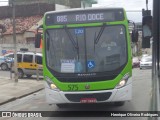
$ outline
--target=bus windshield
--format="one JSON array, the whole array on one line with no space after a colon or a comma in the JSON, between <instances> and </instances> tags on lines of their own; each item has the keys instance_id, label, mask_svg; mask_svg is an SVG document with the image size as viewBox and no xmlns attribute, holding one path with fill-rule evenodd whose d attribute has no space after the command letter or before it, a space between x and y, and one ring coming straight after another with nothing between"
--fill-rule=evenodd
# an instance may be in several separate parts
<instances>
[{"instance_id":1,"label":"bus windshield","mask_svg":"<svg viewBox=\"0 0 160 120\"><path fill-rule=\"evenodd\" d=\"M125 64L127 63L127 44L125 28L123 25L119 25L109 26L105 25L104 29L97 42L95 42L97 37L103 26L91 27L71 28L67 28L69 33L69 35L64 28L54 29L48 29L45 35L46 41L46 45L48 44L46 52L47 66L51 69L57 72L62 73L77 73L106 72L110 72L115 70L121 67Z\"/></svg>"}]
</instances>

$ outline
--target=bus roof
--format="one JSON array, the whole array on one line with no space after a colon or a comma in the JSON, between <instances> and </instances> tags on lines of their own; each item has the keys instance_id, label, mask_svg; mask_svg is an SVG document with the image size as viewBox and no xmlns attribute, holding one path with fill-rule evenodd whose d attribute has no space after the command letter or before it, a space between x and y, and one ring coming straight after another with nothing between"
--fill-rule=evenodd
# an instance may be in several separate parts
<instances>
[{"instance_id":1,"label":"bus roof","mask_svg":"<svg viewBox=\"0 0 160 120\"><path fill-rule=\"evenodd\" d=\"M99 10L123 10L125 9L121 7L117 8L112 8L100 7L102 8L96 7L98 8L84 8L86 9L82 8L78 8L70 9L66 9L55 11L49 11L44 14L57 13L61 13L64 12L62 13L67 12L71 12L82 11L86 11Z\"/></svg>"}]
</instances>

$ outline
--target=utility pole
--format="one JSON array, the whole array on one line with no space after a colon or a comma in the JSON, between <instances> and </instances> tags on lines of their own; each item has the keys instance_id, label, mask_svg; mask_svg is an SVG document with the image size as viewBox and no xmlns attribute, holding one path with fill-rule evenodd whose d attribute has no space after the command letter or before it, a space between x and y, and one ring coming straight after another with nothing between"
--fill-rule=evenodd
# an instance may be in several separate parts
<instances>
[{"instance_id":1,"label":"utility pole","mask_svg":"<svg viewBox=\"0 0 160 120\"><path fill-rule=\"evenodd\" d=\"M18 76L17 63L17 49L16 36L16 28L15 15L15 4L14 0L12 0L12 10L13 24L12 22L13 26L13 34L14 48L14 71L15 83L18 83Z\"/></svg>"},{"instance_id":2,"label":"utility pole","mask_svg":"<svg viewBox=\"0 0 160 120\"><path fill-rule=\"evenodd\" d=\"M146 0L146 8L148 11L148 0Z\"/></svg>"}]
</instances>

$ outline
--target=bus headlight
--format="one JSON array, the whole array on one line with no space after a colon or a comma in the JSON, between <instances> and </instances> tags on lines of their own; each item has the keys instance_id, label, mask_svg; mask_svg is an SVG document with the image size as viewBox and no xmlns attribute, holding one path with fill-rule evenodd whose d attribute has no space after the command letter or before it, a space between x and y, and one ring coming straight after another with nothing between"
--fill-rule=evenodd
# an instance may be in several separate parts
<instances>
[{"instance_id":1,"label":"bus headlight","mask_svg":"<svg viewBox=\"0 0 160 120\"><path fill-rule=\"evenodd\" d=\"M50 89L57 91L60 91L57 87L49 77L45 77L46 79L47 84L49 85Z\"/></svg>"},{"instance_id":2,"label":"bus headlight","mask_svg":"<svg viewBox=\"0 0 160 120\"><path fill-rule=\"evenodd\" d=\"M121 88L125 86L130 76L128 72L125 76L124 74L124 76L121 81L120 81L116 87L116 89L117 89Z\"/></svg>"}]
</instances>

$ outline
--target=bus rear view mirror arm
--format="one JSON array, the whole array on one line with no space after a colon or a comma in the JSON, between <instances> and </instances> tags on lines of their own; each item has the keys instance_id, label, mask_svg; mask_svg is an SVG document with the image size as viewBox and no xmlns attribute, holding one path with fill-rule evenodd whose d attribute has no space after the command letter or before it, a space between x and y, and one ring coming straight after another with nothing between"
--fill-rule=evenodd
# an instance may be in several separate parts
<instances>
[{"instance_id":1,"label":"bus rear view mirror arm","mask_svg":"<svg viewBox=\"0 0 160 120\"><path fill-rule=\"evenodd\" d=\"M150 38L152 38L152 16L144 16L142 20L142 48L150 48Z\"/></svg>"}]
</instances>

